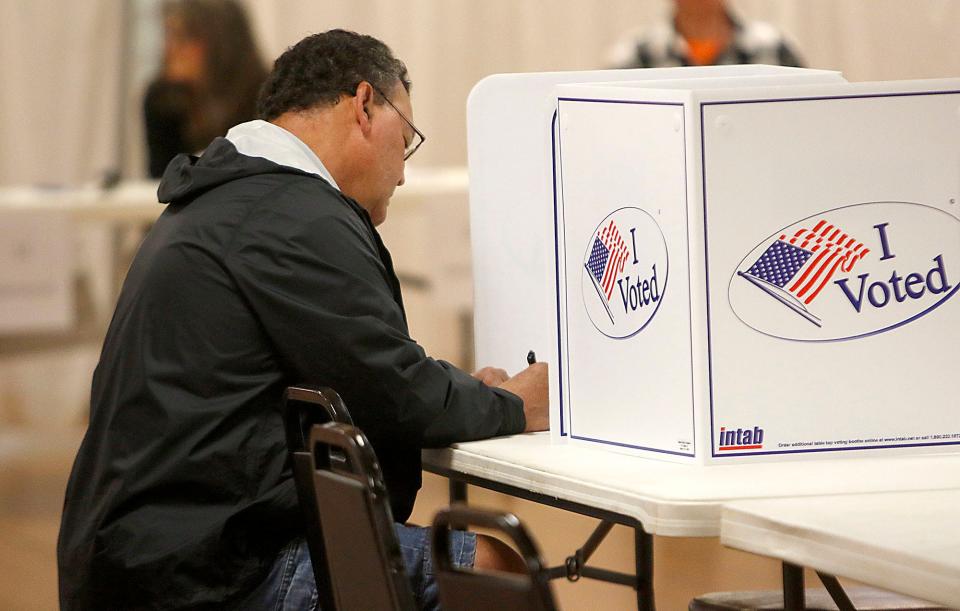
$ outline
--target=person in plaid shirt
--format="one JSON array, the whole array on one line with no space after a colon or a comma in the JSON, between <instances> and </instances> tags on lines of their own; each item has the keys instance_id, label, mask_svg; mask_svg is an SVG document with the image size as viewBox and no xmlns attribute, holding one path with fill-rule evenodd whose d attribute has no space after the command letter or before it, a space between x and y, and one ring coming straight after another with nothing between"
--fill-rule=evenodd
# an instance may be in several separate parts
<instances>
[{"instance_id":1,"label":"person in plaid shirt","mask_svg":"<svg viewBox=\"0 0 960 611\"><path fill-rule=\"evenodd\" d=\"M735 64L763 64L802 67L803 63L797 53L773 25L759 21L741 20L732 13L724 0L674 0L674 11L671 20L659 22L624 37L610 51L610 65L619 68L640 68Z\"/></svg>"}]
</instances>

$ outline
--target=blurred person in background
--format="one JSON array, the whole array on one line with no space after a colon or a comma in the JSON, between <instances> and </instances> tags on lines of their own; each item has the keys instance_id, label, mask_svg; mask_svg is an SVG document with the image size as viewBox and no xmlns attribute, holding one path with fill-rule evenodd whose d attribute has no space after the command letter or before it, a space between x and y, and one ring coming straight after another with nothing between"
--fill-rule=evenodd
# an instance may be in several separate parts
<instances>
[{"instance_id":1,"label":"blurred person in background","mask_svg":"<svg viewBox=\"0 0 960 611\"><path fill-rule=\"evenodd\" d=\"M148 88L144 100L144 116L148 155L148 170L151 177L160 177L169 161L178 153L198 153L215 137L225 135L229 127L255 118L257 93L267 74L267 70L259 54L248 17L242 6L236 0L168 0L163 4L164 36L164 53L160 72Z\"/></svg>"},{"instance_id":2,"label":"blurred person in background","mask_svg":"<svg viewBox=\"0 0 960 611\"><path fill-rule=\"evenodd\" d=\"M674 0L674 9L671 18L625 36L610 51L610 65L617 68L640 68L737 64L763 64L800 67L803 62L775 26L765 22L741 19L732 12L724 0Z\"/></svg>"}]
</instances>

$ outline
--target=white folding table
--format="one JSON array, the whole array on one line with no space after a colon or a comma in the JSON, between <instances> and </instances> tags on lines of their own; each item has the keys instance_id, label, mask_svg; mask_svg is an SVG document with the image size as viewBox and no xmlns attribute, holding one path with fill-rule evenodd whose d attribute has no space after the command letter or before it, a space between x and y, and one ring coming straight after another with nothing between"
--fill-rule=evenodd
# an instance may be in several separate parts
<instances>
[{"instance_id":1,"label":"white folding table","mask_svg":"<svg viewBox=\"0 0 960 611\"><path fill-rule=\"evenodd\" d=\"M732 502L723 507L721 521L721 543L731 547L779 559L795 567L808 567L828 576L841 576L960 609L960 489L954 489L762 499ZM801 578L795 586L802 592Z\"/></svg>"},{"instance_id":2,"label":"white folding table","mask_svg":"<svg viewBox=\"0 0 960 611\"><path fill-rule=\"evenodd\" d=\"M873 494L878 492L960 490L960 454L788 461L705 467L663 462L571 444L552 444L546 432L457 444L450 448L423 451L424 470L451 478L451 496L456 500L463 497L462 484L471 484L603 520L591 539L567 561L567 566L551 569L551 576L585 576L629 585L637 589L639 609L654 609L652 536L703 537L720 535L722 506L735 501L787 497L812 497ZM614 524L623 524L636 529L636 575L625 575L585 566L586 560Z\"/></svg>"}]
</instances>

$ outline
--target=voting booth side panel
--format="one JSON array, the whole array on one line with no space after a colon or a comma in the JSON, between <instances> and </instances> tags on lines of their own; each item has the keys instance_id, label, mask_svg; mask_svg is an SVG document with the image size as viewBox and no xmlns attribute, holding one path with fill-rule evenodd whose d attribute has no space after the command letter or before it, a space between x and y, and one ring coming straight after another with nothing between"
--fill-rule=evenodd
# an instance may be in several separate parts
<instances>
[{"instance_id":1,"label":"voting booth side panel","mask_svg":"<svg viewBox=\"0 0 960 611\"><path fill-rule=\"evenodd\" d=\"M470 216L474 293L475 360L477 365L502 367L512 374L526 367L526 353L533 348L540 360L550 362L554 313L553 292L547 275L553 258L552 209L549 203L549 150L541 150L544 139L548 138L551 109L536 104L535 86L521 75L495 75L477 83L468 100L468 147Z\"/></svg>"},{"instance_id":2,"label":"voting booth side panel","mask_svg":"<svg viewBox=\"0 0 960 611\"><path fill-rule=\"evenodd\" d=\"M687 197L686 94L652 101L613 99L607 98L558 96L556 133L558 280L561 391L569 438L574 441L690 463L696 456L689 282Z\"/></svg>"},{"instance_id":3,"label":"voting booth side panel","mask_svg":"<svg viewBox=\"0 0 960 611\"><path fill-rule=\"evenodd\" d=\"M556 107L552 89L560 83L622 81L675 73L676 69L618 70L491 75L479 82L472 91L467 102L470 215L474 292L475 360L478 366L493 365L514 373L526 366L525 356L532 348L539 359L550 364L551 437L555 441L566 439L565 420L560 411L558 363L555 216L553 195L554 173L551 134Z\"/></svg>"},{"instance_id":4,"label":"voting booth side panel","mask_svg":"<svg viewBox=\"0 0 960 611\"><path fill-rule=\"evenodd\" d=\"M690 312L692 356L691 363L694 386L694 405L697 452L697 463L701 465L712 464L712 427L709 349L709 328L707 282L707 255L705 241L706 232L703 201L704 197L702 173L704 161L702 149L700 145L702 124L700 117L701 100L699 92L695 91L691 93L686 129L687 157L688 231Z\"/></svg>"},{"instance_id":5,"label":"voting booth side panel","mask_svg":"<svg viewBox=\"0 0 960 611\"><path fill-rule=\"evenodd\" d=\"M958 451L960 428L953 385L960 339L960 299L953 298L960 287L960 87L890 84L890 91L838 94L835 87L821 96L769 96L764 99L705 102L701 110L705 236L709 327L711 461L724 464L745 456L821 456Z\"/></svg>"}]
</instances>

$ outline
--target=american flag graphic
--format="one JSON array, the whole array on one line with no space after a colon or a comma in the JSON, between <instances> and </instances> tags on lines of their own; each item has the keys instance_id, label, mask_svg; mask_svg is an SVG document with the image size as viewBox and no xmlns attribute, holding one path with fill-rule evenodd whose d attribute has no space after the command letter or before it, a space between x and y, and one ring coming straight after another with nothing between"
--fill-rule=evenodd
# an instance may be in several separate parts
<instances>
[{"instance_id":1,"label":"american flag graphic","mask_svg":"<svg viewBox=\"0 0 960 611\"><path fill-rule=\"evenodd\" d=\"M586 266L588 271L596 281L596 286L608 302L617 278L624 268L625 262L628 255L628 250L615 223L611 220L609 224L596 236Z\"/></svg>"},{"instance_id":2,"label":"american flag graphic","mask_svg":"<svg viewBox=\"0 0 960 611\"><path fill-rule=\"evenodd\" d=\"M812 229L801 228L791 236L783 234L772 244L763 253L743 275L749 280L758 279L785 291L804 305L809 305L820 293L838 270L845 273L850 272L856 263L871 251L864 244L822 218ZM761 284L753 283L783 302L781 297L770 291Z\"/></svg>"}]
</instances>

